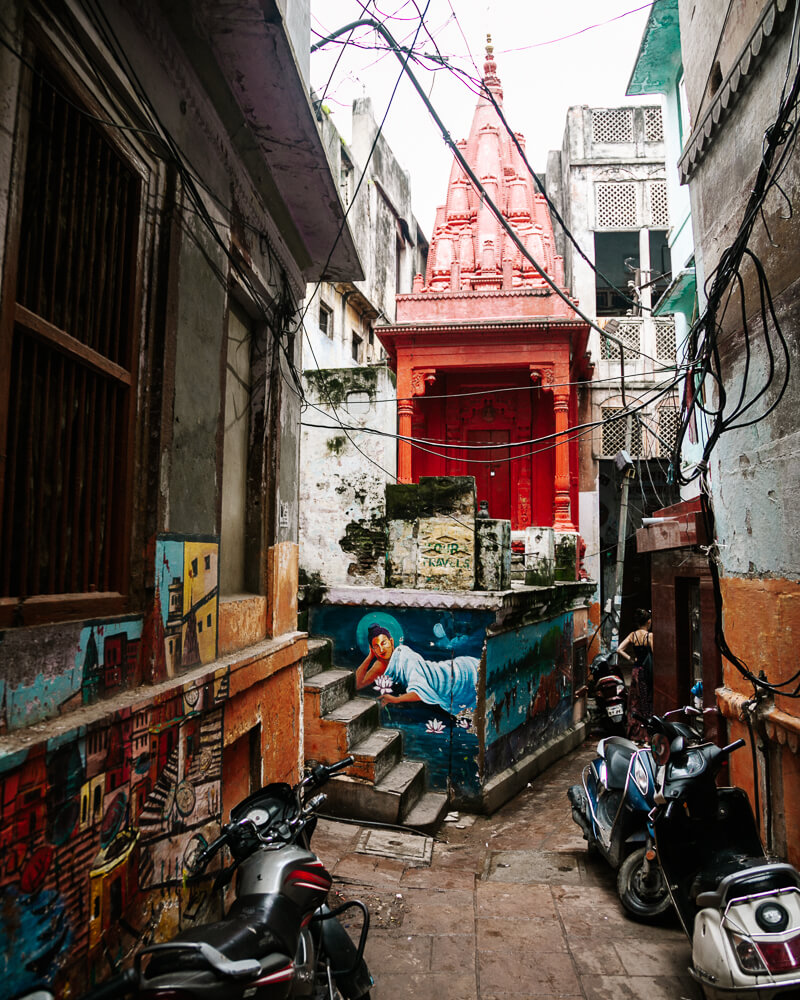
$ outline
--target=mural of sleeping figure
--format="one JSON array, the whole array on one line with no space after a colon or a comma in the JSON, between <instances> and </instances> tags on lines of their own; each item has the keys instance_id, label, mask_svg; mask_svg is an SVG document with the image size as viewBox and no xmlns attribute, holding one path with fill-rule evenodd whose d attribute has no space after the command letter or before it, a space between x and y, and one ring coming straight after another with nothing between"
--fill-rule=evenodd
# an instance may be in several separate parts
<instances>
[{"instance_id":1,"label":"mural of sleeping figure","mask_svg":"<svg viewBox=\"0 0 800 1000\"><path fill-rule=\"evenodd\" d=\"M457 655L438 662L426 660L422 655L401 641L396 645L390 629L384 625L373 623L367 629L369 649L366 657L356 670L356 685L359 689L372 685L381 692L379 699L382 705L421 702L439 707L453 716L475 708L479 659L473 656ZM406 690L399 694L391 693L395 685L402 685Z\"/></svg>"}]
</instances>

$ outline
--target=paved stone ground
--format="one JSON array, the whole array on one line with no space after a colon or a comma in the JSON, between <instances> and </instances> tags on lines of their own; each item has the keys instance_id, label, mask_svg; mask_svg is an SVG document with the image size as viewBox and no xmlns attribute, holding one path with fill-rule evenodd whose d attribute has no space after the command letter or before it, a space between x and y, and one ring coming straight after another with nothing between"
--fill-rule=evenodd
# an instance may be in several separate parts
<instances>
[{"instance_id":1,"label":"paved stone ground","mask_svg":"<svg viewBox=\"0 0 800 1000\"><path fill-rule=\"evenodd\" d=\"M572 821L566 790L595 751L589 742L539 776L526 790L491 817L462 816L444 825L434 841L431 862L361 853L365 845L418 853L423 842L407 835L381 831L378 836L356 825L322 821L314 838L315 849L335 875L335 890L341 898L360 898L370 907L372 922L366 957L375 981L372 1000L514 1000L555 997L588 1000L702 1000L702 992L687 974L690 946L672 913L658 926L639 924L626 916L616 894L614 875L604 861L588 857L580 831Z\"/></svg>"}]
</instances>

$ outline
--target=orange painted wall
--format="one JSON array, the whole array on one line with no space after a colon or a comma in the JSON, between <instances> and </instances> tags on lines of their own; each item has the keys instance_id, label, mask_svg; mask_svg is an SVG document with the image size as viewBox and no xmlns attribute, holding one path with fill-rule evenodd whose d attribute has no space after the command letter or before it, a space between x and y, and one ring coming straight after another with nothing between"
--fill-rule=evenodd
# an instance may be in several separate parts
<instances>
[{"instance_id":1,"label":"orange painted wall","mask_svg":"<svg viewBox=\"0 0 800 1000\"><path fill-rule=\"evenodd\" d=\"M763 670L771 683L780 683L792 677L798 671L797 638L800 633L800 584L784 579L752 579L726 578L721 581L726 639L733 652L756 674ZM800 865L800 761L797 754L800 719L800 701L778 694L773 701L778 712L771 716L766 705L766 737L781 762L781 767L772 769L771 780L780 782L780 787L773 789L771 797L775 844L779 847L784 844L788 861ZM749 733L746 726L732 718L728 708L730 739L744 738L749 747L733 754L730 767L732 782L745 788L753 801L753 780ZM731 663L723 659L723 676L725 687L721 693L724 700L730 700L730 691L750 698L754 688ZM774 724L769 720L781 717L784 724ZM759 727L759 742L763 737L763 727Z\"/></svg>"}]
</instances>

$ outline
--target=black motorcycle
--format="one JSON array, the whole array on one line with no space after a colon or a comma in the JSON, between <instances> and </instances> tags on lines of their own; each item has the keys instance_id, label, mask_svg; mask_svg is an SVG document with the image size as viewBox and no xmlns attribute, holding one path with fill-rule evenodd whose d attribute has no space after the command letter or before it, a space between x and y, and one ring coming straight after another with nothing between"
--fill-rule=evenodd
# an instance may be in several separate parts
<instances>
[{"instance_id":1,"label":"black motorcycle","mask_svg":"<svg viewBox=\"0 0 800 1000\"><path fill-rule=\"evenodd\" d=\"M222 827L221 835L193 858L190 879L198 879L224 847L228 850L233 862L216 873L214 888L222 888L236 874L236 897L224 919L181 932L171 941L146 947L136 955L134 967L100 985L83 1000L117 1000L129 996L150 1000L334 1000L368 1000L372 980L363 957L369 924L369 912L364 904L354 899L332 910L326 905L333 878L311 850L310 842L324 794L313 795L335 773L354 763L352 756L330 766L318 765L299 784L273 783L250 795L232 810L230 822ZM337 917L352 909L360 913L360 934L356 945ZM36 1000L44 1000L50 995L37 993Z\"/></svg>"},{"instance_id":2,"label":"black motorcycle","mask_svg":"<svg viewBox=\"0 0 800 1000\"><path fill-rule=\"evenodd\" d=\"M626 715L628 694L623 675L617 664L616 653L597 654L590 666L589 693L594 699L596 709L591 721L609 735L625 736L627 725Z\"/></svg>"}]
</instances>

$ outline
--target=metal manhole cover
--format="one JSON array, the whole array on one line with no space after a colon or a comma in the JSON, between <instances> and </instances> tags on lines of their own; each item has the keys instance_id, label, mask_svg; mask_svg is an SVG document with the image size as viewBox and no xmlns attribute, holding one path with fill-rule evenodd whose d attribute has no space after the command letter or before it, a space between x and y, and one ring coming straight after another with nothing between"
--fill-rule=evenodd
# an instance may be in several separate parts
<instances>
[{"instance_id":1,"label":"metal manhole cover","mask_svg":"<svg viewBox=\"0 0 800 1000\"><path fill-rule=\"evenodd\" d=\"M413 862L419 865L429 865L432 859L433 843L433 838L390 830L379 830L367 829L362 834L356 847L356 853L380 856Z\"/></svg>"}]
</instances>

